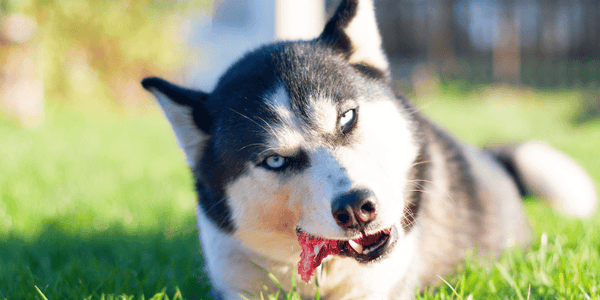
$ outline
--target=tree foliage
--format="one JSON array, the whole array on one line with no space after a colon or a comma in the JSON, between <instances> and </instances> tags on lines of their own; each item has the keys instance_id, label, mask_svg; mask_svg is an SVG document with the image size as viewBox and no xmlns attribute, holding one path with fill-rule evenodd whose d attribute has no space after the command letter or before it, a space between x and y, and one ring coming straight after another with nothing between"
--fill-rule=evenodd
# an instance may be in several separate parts
<instances>
[{"instance_id":1,"label":"tree foliage","mask_svg":"<svg viewBox=\"0 0 600 300\"><path fill-rule=\"evenodd\" d=\"M127 106L136 106L143 102L145 98L139 88L139 81L142 77L154 74L172 74L182 68L182 58L189 54L185 34L185 22L189 22L203 12L209 1L141 0L116 1L112 0L89 1L69 0L2 0L0 7L0 16L15 13L25 14L37 21L37 31L33 39L25 46L33 49L36 63L36 70L43 77L46 96L52 99L63 99L69 102L93 106L109 103L121 103Z\"/></svg>"}]
</instances>

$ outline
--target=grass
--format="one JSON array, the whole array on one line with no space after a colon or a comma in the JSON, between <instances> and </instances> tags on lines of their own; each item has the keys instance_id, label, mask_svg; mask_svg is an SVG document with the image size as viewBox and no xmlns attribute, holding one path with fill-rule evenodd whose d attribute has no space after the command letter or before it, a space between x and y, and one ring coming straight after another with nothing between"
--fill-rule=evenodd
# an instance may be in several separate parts
<instances>
[{"instance_id":1,"label":"grass","mask_svg":"<svg viewBox=\"0 0 600 300\"><path fill-rule=\"evenodd\" d=\"M156 110L133 118L114 113L93 112L66 106L49 106L47 113L48 123L39 129L25 129L0 121L0 299L203 299L210 287L202 269L203 264L195 226L195 199L191 177L167 123ZM599 299L600 295L600 221L597 214L589 220L574 220L563 216L537 201L526 201L525 205L534 234L531 248L525 251L515 249L507 252L498 262L486 263L472 259L455 274L444 279L443 283L426 291L418 299L476 299L487 298L530 299ZM600 121L575 124L579 110L577 93L568 91L550 93L495 87L466 93L447 89L442 92L418 97L417 101L424 112L447 127L463 140L480 145L489 141L541 139L566 152L580 162L600 186ZM294 299L295 295L273 290L285 299ZM276 295L264 293L265 300Z\"/></svg>"},{"instance_id":2,"label":"grass","mask_svg":"<svg viewBox=\"0 0 600 300\"><path fill-rule=\"evenodd\" d=\"M35 130L25 130L4 123L0 127L0 232L0 298L13 299L42 299L35 286L49 299L80 299L91 296L95 299L124 295L140 297L151 297L164 290L172 299L179 289L187 298L202 298L208 289L207 280L203 274L194 216L195 198L191 179L167 123L157 114L131 119L113 114L90 113L67 107L51 107L48 112L48 125Z\"/></svg>"}]
</instances>

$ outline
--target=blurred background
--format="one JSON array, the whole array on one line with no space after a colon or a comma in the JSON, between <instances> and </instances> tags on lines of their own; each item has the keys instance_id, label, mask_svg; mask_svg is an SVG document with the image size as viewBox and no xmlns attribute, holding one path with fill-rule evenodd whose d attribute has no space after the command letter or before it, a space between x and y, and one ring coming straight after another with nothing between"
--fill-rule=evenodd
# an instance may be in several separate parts
<instances>
[{"instance_id":1,"label":"blurred background","mask_svg":"<svg viewBox=\"0 0 600 300\"><path fill-rule=\"evenodd\" d=\"M172 299L205 298L209 285L203 271L194 213L196 198L191 176L169 126L150 95L139 84L145 76L159 76L179 84L210 91L225 68L245 52L261 44L278 40L310 39L317 36L341 0L95 0L0 0L0 299L39 299L42 292L50 299L105 299L103 295L128 295L117 299L138 299L166 292ZM377 17L398 90L409 95L423 112L468 142L479 146L491 141L541 139L574 157L600 185L600 4L590 0L375 0ZM559 216L545 206L525 202L535 233L548 232L577 246L585 233L598 242L598 221L584 228ZM561 298L571 294L557 292L557 281L537 283L549 298ZM595 275L598 267L580 260ZM600 248L591 246L596 257Z\"/></svg>"},{"instance_id":2,"label":"blurred background","mask_svg":"<svg viewBox=\"0 0 600 300\"><path fill-rule=\"evenodd\" d=\"M139 80L145 76L156 75L209 90L225 67L242 54L262 43L285 39L311 38L318 35L325 21L339 4L340 0L316 0L298 1L282 0L264 1L258 0L146 1L2 0L0 7L0 103L4 116L27 126L37 126L43 122L45 103L56 101L97 108L106 107L135 111L146 106L150 99L139 87ZM592 0L483 0L376 0L377 16L383 37L384 47L390 58L399 89L409 94L422 92L440 85L454 84L469 89L478 86L497 83L543 89L580 89L586 91L585 101L589 107L598 106L598 95L593 95L600 85L600 6Z\"/></svg>"},{"instance_id":3,"label":"blurred background","mask_svg":"<svg viewBox=\"0 0 600 300\"><path fill-rule=\"evenodd\" d=\"M0 7L0 104L5 116L28 126L38 126L44 121L44 106L55 101L94 108L122 108L132 110L140 108L148 99L139 87L140 78L152 74L184 74L183 58L187 56L186 43L190 35L191 19L209 11L208 1L137 1L9 0L2 0Z\"/></svg>"}]
</instances>

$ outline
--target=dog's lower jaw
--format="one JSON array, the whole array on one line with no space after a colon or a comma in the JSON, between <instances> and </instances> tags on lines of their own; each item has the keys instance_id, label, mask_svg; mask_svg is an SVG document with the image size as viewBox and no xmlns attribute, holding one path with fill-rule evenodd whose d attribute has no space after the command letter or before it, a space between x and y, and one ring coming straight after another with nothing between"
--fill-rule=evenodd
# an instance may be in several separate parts
<instances>
[{"instance_id":1,"label":"dog's lower jaw","mask_svg":"<svg viewBox=\"0 0 600 300\"><path fill-rule=\"evenodd\" d=\"M319 291L323 299L412 299L417 288L419 260L417 250L420 227L418 223L408 233L400 233L397 242L390 254L381 260L368 263L357 262L354 258L334 256L323 263L321 272L314 272L319 275Z\"/></svg>"}]
</instances>

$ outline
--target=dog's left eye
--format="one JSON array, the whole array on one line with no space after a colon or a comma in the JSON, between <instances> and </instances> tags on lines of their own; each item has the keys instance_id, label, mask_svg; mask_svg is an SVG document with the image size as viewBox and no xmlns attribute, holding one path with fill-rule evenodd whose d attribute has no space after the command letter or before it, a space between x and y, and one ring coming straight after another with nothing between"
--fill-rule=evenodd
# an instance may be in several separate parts
<instances>
[{"instance_id":1,"label":"dog's left eye","mask_svg":"<svg viewBox=\"0 0 600 300\"><path fill-rule=\"evenodd\" d=\"M356 109L351 109L342 114L339 120L339 125L341 130L344 134L348 132L354 124L355 123L356 115Z\"/></svg>"},{"instance_id":2,"label":"dog's left eye","mask_svg":"<svg viewBox=\"0 0 600 300\"><path fill-rule=\"evenodd\" d=\"M286 162L286 158L283 157L278 155L273 155L268 157L267 157L264 162L267 167L271 169L278 169L284 166Z\"/></svg>"}]
</instances>

